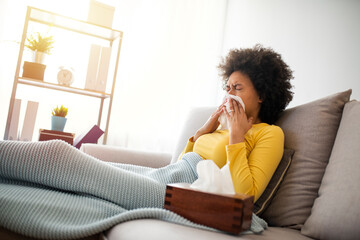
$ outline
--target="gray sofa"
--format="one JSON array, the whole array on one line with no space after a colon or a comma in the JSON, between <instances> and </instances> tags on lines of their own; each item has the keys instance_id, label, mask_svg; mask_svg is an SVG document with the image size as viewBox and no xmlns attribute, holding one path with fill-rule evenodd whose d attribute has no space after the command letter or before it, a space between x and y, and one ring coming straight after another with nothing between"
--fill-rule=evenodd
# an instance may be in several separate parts
<instances>
[{"instance_id":1,"label":"gray sofa","mask_svg":"<svg viewBox=\"0 0 360 240\"><path fill-rule=\"evenodd\" d=\"M268 222L269 228L259 235L243 235L235 236L223 233L202 230L153 219L140 219L122 223L97 236L93 236L91 239L126 240L145 239L207 239L344 239L360 239L360 205L360 102L354 100L350 101L351 89L302 105L288 109L283 114L277 123L283 130L285 134L285 148L294 150L289 167L284 172L265 210L259 215ZM173 154L144 152L116 147L92 144L83 144L81 150L104 161L128 163L153 167L161 167L174 162L186 143L188 138L206 121L215 107L193 109L189 114L185 123L176 148ZM0 228L0 239L26 239L12 233Z\"/></svg>"},{"instance_id":2,"label":"gray sofa","mask_svg":"<svg viewBox=\"0 0 360 240\"><path fill-rule=\"evenodd\" d=\"M108 240L163 239L291 239L360 239L360 125L360 102L354 100L350 102L351 89L302 105L288 109L283 114L277 123L283 130L285 134L285 148L295 150L290 165L267 208L260 216L268 222L270 227L260 235L246 235L234 236L226 234L202 230L151 219L143 219L122 223L112 228L104 234ZM184 126L176 148L174 154L164 154L136 151L122 148L89 144L83 145L82 151L106 161L122 162L154 167L160 167L175 161L177 157L184 147L188 139L208 118L215 108L196 108L190 112Z\"/></svg>"}]
</instances>

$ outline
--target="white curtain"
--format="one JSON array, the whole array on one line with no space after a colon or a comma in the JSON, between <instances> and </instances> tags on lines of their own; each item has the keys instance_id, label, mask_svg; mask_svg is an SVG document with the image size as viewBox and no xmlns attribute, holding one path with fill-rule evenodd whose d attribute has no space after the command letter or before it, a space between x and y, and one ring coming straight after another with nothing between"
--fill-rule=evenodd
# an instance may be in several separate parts
<instances>
[{"instance_id":1,"label":"white curtain","mask_svg":"<svg viewBox=\"0 0 360 240\"><path fill-rule=\"evenodd\" d=\"M216 67L220 60L222 51L223 33L226 16L227 0L98 0L105 3L116 7L113 24L113 28L122 30L124 34L111 117L107 144L121 146L136 149L167 152L172 152L185 115L189 109L195 106L203 106L219 104L221 86ZM0 5L7 12L0 16L0 25L1 49L5 49L8 59L4 58L0 78L1 92L0 107L3 113L0 117L1 128L0 133L3 136L19 45L14 42L20 41L26 9L26 5L30 5L79 19L86 19L89 0L74 1L70 0L56 1L36 0L22 0L16 1L0 0ZM69 105L69 119L66 127L69 132L81 133L84 127L84 114L78 113L85 108L89 109L85 103L75 107L77 100L71 95L66 95L58 101ZM35 131L39 128L46 128L49 124L49 112L50 106L45 106L49 99L38 99L40 103ZM13 39L12 43L13 47L9 49L7 39ZM24 96L31 98L30 93L25 91ZM54 52L51 57L56 57Z\"/></svg>"},{"instance_id":2,"label":"white curtain","mask_svg":"<svg viewBox=\"0 0 360 240\"><path fill-rule=\"evenodd\" d=\"M216 68L221 56L223 32L225 21L226 1L210 0L180 0L176 1L162 0L139 0L135 1L122 1L117 7L120 11L121 18L115 21L119 24L119 28L124 30L124 37L120 59L119 76L117 82L110 125L108 144L146 150L172 152L178 134L181 129L181 124L187 111L192 107L218 104L219 95L221 86Z\"/></svg>"}]
</instances>

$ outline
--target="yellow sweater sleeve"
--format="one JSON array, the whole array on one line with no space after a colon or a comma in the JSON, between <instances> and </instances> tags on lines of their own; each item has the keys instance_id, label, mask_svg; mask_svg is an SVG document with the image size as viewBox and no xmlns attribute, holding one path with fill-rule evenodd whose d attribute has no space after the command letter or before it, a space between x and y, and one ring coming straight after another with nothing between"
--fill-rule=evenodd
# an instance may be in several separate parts
<instances>
[{"instance_id":1,"label":"yellow sweater sleeve","mask_svg":"<svg viewBox=\"0 0 360 240\"><path fill-rule=\"evenodd\" d=\"M282 157L284 144L284 135L282 131L279 127L273 125L266 128L255 136L252 137L256 138L249 141L253 141L253 148L249 154L247 153L246 144L245 142L229 145L226 146L227 159L234 186L235 192L250 195L254 195L254 201L256 201L261 195L265 189L276 169Z\"/></svg>"},{"instance_id":2,"label":"yellow sweater sleeve","mask_svg":"<svg viewBox=\"0 0 360 240\"><path fill-rule=\"evenodd\" d=\"M182 156L186 153L194 151L193 150L193 149L195 142L193 142L193 137L192 137L188 140L187 144L184 149L181 153L178 158L178 161L181 160Z\"/></svg>"}]
</instances>

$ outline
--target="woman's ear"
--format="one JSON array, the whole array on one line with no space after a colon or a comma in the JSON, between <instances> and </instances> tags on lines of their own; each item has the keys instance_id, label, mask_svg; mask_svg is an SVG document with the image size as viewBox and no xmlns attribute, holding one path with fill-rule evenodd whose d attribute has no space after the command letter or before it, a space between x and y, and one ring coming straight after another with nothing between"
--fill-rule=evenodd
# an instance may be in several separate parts
<instances>
[{"instance_id":1,"label":"woman's ear","mask_svg":"<svg viewBox=\"0 0 360 240\"><path fill-rule=\"evenodd\" d=\"M258 103L262 103L263 102L263 98L261 97L259 97Z\"/></svg>"}]
</instances>

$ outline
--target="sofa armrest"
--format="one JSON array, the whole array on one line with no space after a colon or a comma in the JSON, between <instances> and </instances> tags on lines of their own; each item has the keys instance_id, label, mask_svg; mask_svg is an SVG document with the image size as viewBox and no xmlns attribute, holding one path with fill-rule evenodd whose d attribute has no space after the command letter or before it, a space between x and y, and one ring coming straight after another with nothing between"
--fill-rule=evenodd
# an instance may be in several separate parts
<instances>
[{"instance_id":1,"label":"sofa armrest","mask_svg":"<svg viewBox=\"0 0 360 240\"><path fill-rule=\"evenodd\" d=\"M87 144L82 144L80 150L85 153L104 161L110 162L131 164L149 167L158 168L168 165L170 163L172 155L169 153L159 153L142 151L127 149L122 147L114 146L100 145L96 144L86 143Z\"/></svg>"}]
</instances>

